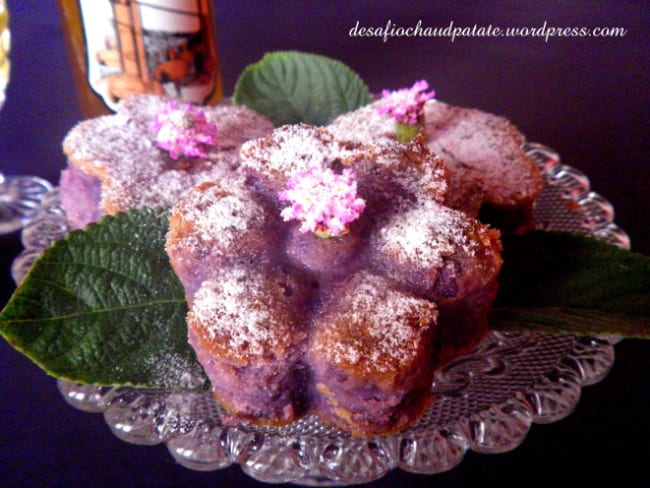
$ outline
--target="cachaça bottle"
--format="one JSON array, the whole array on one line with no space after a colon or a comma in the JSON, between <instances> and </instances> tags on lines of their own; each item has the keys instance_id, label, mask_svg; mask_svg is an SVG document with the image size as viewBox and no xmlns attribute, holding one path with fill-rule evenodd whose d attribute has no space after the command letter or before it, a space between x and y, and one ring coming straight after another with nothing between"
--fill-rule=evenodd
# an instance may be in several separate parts
<instances>
[{"instance_id":1,"label":"cacha\u00e7a bottle","mask_svg":"<svg viewBox=\"0 0 650 488\"><path fill-rule=\"evenodd\" d=\"M223 97L216 43L212 0L57 0L60 12L81 109L84 116L91 117L112 112L118 101L130 94L145 93L164 94L197 104L214 104Z\"/></svg>"}]
</instances>

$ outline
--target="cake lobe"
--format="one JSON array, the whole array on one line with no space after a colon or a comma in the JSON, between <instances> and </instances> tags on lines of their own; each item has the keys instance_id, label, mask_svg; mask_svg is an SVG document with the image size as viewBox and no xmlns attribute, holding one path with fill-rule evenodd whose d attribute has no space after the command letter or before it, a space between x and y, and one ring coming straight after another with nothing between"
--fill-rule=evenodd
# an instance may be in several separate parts
<instances>
[{"instance_id":1,"label":"cake lobe","mask_svg":"<svg viewBox=\"0 0 650 488\"><path fill-rule=\"evenodd\" d=\"M378 377L390 383L394 381L420 361L435 327L437 315L436 307L434 303L395 289L391 282L377 275L361 271L343 284L333 298L335 302L322 317L318 317L318 325L315 329L312 350L343 370L352 370L365 377Z\"/></svg>"},{"instance_id":2,"label":"cake lobe","mask_svg":"<svg viewBox=\"0 0 650 488\"><path fill-rule=\"evenodd\" d=\"M103 214L111 214L131 208L146 206L171 206L192 187L204 182L225 179L239 166L239 147L248 139L260 137L271 132L274 126L267 119L243 107L220 105L201 108L209 122L217 126L217 145L208 147L205 157L192 157L172 158L170 154L156 145L156 135L152 128L152 120L173 100L153 95L139 95L124 99L118 107L117 113L86 120L79 123L70 130L63 141L63 149L68 161L69 171L78 171L87 178L96 178L99 182L98 206Z\"/></svg>"},{"instance_id":3,"label":"cake lobe","mask_svg":"<svg viewBox=\"0 0 650 488\"><path fill-rule=\"evenodd\" d=\"M423 132L425 143L431 152L443 159L448 175L449 189L445 203L474 217L485 207L500 209L502 214L511 214L502 216L503 228L520 226L529 227L532 222L532 203L541 193L543 181L539 170L521 148L526 137L506 118L475 109L456 107L437 100L430 100L424 106L424 123ZM327 128L335 137L353 142L385 140L396 140L395 120L379 113L381 99L353 112L338 116Z\"/></svg>"}]
</instances>

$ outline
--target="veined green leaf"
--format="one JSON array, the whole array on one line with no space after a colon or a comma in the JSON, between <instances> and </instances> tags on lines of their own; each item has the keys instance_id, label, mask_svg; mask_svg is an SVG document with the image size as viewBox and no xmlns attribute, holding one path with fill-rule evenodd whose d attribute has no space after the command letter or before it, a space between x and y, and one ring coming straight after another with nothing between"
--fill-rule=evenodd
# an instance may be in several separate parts
<instances>
[{"instance_id":1,"label":"veined green leaf","mask_svg":"<svg viewBox=\"0 0 650 488\"><path fill-rule=\"evenodd\" d=\"M197 388L207 385L207 379L187 341L186 308L184 292L169 263L164 247L168 213L164 209L139 209L109 217L56 243L39 258L0 315L0 333L12 344L53 376L76 382L110 385ZM492 327L503 331L565 333L650 338L650 258L620 249L592 238L557 232L534 232L523 236L505 238L504 244L504 266L501 276L501 287L490 318Z\"/></svg>"},{"instance_id":2,"label":"veined green leaf","mask_svg":"<svg viewBox=\"0 0 650 488\"><path fill-rule=\"evenodd\" d=\"M234 103L247 106L253 110L269 118L276 126L302 122L314 125L326 125L337 116L354 110L369 103L371 99L370 92L361 78L351 69L339 61L318 55L292 51L280 51L267 54L258 62L247 67L239 77L235 87L233 99Z\"/></svg>"},{"instance_id":3,"label":"veined green leaf","mask_svg":"<svg viewBox=\"0 0 650 488\"><path fill-rule=\"evenodd\" d=\"M186 313L187 309L183 288L172 270L164 250L168 211L159 209L140 209L108 217L84 230L72 232L43 253L36 262L0 315L0 333L15 347L52 375L75 382L108 385L199 388L206 384L207 379L187 341Z\"/></svg>"},{"instance_id":4,"label":"veined green leaf","mask_svg":"<svg viewBox=\"0 0 650 488\"><path fill-rule=\"evenodd\" d=\"M562 332L576 334L607 334L650 339L650 257L628 251L590 237L560 232L537 231L504 239L504 264L500 277L500 288L490 319L492 327L504 330Z\"/></svg>"}]
</instances>

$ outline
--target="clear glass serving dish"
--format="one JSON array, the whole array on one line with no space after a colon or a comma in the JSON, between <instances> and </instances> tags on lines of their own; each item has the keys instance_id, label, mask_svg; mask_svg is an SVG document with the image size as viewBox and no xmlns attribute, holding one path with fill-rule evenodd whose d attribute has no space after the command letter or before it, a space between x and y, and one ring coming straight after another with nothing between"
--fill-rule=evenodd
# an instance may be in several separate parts
<instances>
[{"instance_id":1,"label":"clear glass serving dish","mask_svg":"<svg viewBox=\"0 0 650 488\"><path fill-rule=\"evenodd\" d=\"M483 453L501 453L514 449L523 442L532 424L555 422L569 415L577 405L583 386L594 384L605 377L613 365L615 337L580 337L538 334L507 334L491 332L473 352L452 362L437 372L432 385L436 400L418 422L403 432L386 437L354 438L346 433L322 424L314 417L308 417L281 428L246 426L225 427L221 420L222 410L210 392L114 388L58 382L59 391L71 406L87 412L102 413L112 432L126 442L143 445L164 443L175 460L187 468L206 471L222 469L236 462L254 479L269 482L292 482L307 485L349 485L375 480L395 468L417 473L432 474L447 471L460 463L468 450ZM613 207L590 189L588 178L576 169L563 164L553 150L540 144L526 143L525 150L542 170L546 182L542 196L536 206L536 218L540 228L586 233L627 249L630 241L625 232L615 225ZM60 205L58 190L54 189L44 197L38 214L27 223L22 234L25 250L13 262L12 275L18 283L42 250L67 232L65 214Z\"/></svg>"}]
</instances>

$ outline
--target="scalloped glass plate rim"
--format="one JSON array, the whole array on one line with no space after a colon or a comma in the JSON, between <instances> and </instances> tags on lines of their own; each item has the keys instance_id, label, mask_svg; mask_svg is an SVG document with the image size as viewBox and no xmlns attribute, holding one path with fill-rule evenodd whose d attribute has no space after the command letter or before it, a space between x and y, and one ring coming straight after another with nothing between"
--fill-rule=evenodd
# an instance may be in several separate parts
<instances>
[{"instance_id":1,"label":"scalloped glass plate rim","mask_svg":"<svg viewBox=\"0 0 650 488\"><path fill-rule=\"evenodd\" d=\"M267 482L292 482L307 485L349 485L377 480L396 467L415 473L432 474L446 471L460 464L467 450L483 453L500 453L514 449L523 442L532 423L551 423L569 415L578 403L582 387L596 383L605 377L613 365L615 337L546 336L531 334L506 334L491 332L474 351L439 370L434 380L435 405L413 427L391 436L361 439L322 425L312 416L281 428L261 428L250 426L227 427L221 424L218 405L210 393L195 393L77 385L58 380L59 390L69 404L82 411L102 413L113 434L127 442L143 445L165 443L173 459L187 468L204 471L222 469L236 462L253 478ZM583 232L625 248L631 247L627 234L613 222L614 212L608 201L590 189L588 178L578 170L562 163L556 152L540 143L526 143L523 148L541 170L545 179L545 192L536 207L536 217L542 228ZM60 207L58 188L42 198L41 211L23 228L22 239L25 250L13 261L12 274L17 283L42 250L66 233L65 213ZM515 387L509 371L523 351L527 354L536 348L559 355L554 365L525 387ZM505 398L495 402L480 400L487 394L491 399L503 387L499 381L509 384ZM461 415L454 413L465 407L470 410Z\"/></svg>"}]
</instances>

